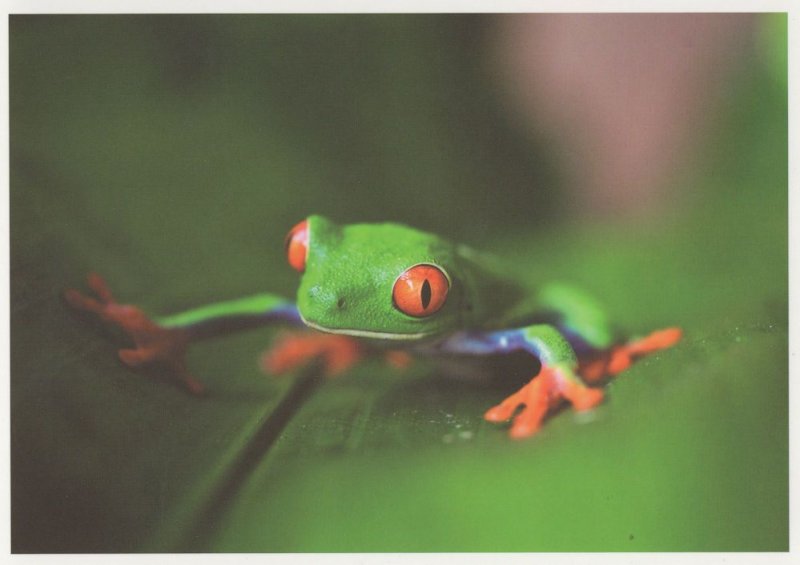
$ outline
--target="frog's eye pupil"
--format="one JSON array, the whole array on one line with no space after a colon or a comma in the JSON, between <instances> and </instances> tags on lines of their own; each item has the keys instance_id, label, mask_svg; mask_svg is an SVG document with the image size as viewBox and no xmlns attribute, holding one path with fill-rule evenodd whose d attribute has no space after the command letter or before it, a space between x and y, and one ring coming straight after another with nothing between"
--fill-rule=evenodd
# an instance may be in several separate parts
<instances>
[{"instance_id":1,"label":"frog's eye pupil","mask_svg":"<svg viewBox=\"0 0 800 565\"><path fill-rule=\"evenodd\" d=\"M426 317L435 313L444 305L449 289L450 283L444 271L433 264L419 264L411 267L401 274L395 282L393 290L393 305L404 314L414 317Z\"/></svg>"},{"instance_id":2,"label":"frog's eye pupil","mask_svg":"<svg viewBox=\"0 0 800 565\"><path fill-rule=\"evenodd\" d=\"M423 309L427 310L431 300L431 287L428 279L425 280L422 286L421 293L421 297Z\"/></svg>"},{"instance_id":3,"label":"frog's eye pupil","mask_svg":"<svg viewBox=\"0 0 800 565\"><path fill-rule=\"evenodd\" d=\"M301 273L305 270L308 248L309 237L307 220L303 220L297 224L291 229L286 238L285 246L288 262L294 269Z\"/></svg>"}]
</instances>

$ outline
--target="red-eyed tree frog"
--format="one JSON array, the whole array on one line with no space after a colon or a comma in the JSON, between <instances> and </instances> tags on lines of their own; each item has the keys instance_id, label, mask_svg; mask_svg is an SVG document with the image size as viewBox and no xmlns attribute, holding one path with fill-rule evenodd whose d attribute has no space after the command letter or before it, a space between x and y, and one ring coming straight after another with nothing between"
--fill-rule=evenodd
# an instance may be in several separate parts
<instances>
[{"instance_id":1,"label":"red-eyed tree frog","mask_svg":"<svg viewBox=\"0 0 800 565\"><path fill-rule=\"evenodd\" d=\"M314 358L321 359L327 374L343 373L368 352L391 351L388 358L402 364L406 354L468 359L523 351L539 359L541 368L525 386L485 412L485 419L492 422L512 421L509 434L516 439L536 434L547 414L566 401L579 411L591 409L603 400L603 390L595 385L627 368L635 357L674 345L681 337L681 330L671 327L631 341L617 340L603 311L590 298L570 287L552 283L537 288L506 273L493 259L439 237L395 223L339 225L314 214L291 228L285 243L288 263L302 275L295 304L269 293L203 307L175 315L151 319L135 306L119 304L99 275L89 275L88 283L96 298L71 290L64 292L68 303L120 327L132 338L136 348L119 350L119 358L130 367L162 363L192 393L200 394L205 387L188 372L184 355L191 342L238 330L276 323L309 327L319 331L294 335L277 343L264 357L265 366L276 373L294 369Z\"/></svg>"}]
</instances>

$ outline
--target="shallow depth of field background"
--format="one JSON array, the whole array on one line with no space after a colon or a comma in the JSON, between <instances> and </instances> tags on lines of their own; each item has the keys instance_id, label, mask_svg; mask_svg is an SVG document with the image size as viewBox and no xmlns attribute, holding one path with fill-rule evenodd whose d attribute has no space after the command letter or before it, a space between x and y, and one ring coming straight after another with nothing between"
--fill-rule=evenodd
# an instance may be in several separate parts
<instances>
[{"instance_id":1,"label":"shallow depth of field background","mask_svg":"<svg viewBox=\"0 0 800 565\"><path fill-rule=\"evenodd\" d=\"M10 20L11 230L11 390L12 552L649 551L788 550L788 269L786 20L784 16L677 15L666 16L318 15L290 16L12 16ZM93 270L102 274L121 299L160 314L266 290L292 297L298 278L283 259L283 239L289 227L310 213L321 213L339 222L400 221L499 254L530 280L568 279L598 296L621 327L634 334L677 324L687 333L681 345L641 361L610 385L607 402L587 417L563 410L533 439L514 443L503 428L482 422L482 412L512 391L507 383L463 383L443 378L422 361L403 374L372 360L332 383L262 375L257 357L278 331L265 329L208 342L191 350L189 364L210 391L200 400L148 373L132 373L115 358L125 339L68 311L59 294Z\"/></svg>"}]
</instances>

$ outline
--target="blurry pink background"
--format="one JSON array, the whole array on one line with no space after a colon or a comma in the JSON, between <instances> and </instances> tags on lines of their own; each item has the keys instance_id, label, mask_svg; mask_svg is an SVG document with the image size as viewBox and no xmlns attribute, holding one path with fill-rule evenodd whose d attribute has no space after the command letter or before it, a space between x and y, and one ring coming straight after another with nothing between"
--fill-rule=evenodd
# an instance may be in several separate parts
<instances>
[{"instance_id":1,"label":"blurry pink background","mask_svg":"<svg viewBox=\"0 0 800 565\"><path fill-rule=\"evenodd\" d=\"M692 153L702 146L703 134L714 119L715 111L738 62L754 47L755 17L751 14L512 14L498 16L494 39L493 63L514 121L522 128L533 130L556 142L562 170L567 173L571 211L577 215L607 215L647 211L664 205L670 180L692 162Z\"/></svg>"}]
</instances>

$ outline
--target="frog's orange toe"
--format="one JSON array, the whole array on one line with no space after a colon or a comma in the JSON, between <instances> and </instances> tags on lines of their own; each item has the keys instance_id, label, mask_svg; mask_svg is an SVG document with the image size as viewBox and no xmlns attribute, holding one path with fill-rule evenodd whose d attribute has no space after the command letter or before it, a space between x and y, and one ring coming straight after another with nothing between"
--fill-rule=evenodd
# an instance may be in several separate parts
<instances>
[{"instance_id":1,"label":"frog's orange toe","mask_svg":"<svg viewBox=\"0 0 800 565\"><path fill-rule=\"evenodd\" d=\"M600 389L587 387L579 383L569 383L564 390L564 397L570 401L576 411L587 411L599 405L604 400L604 392Z\"/></svg>"},{"instance_id":2,"label":"frog's orange toe","mask_svg":"<svg viewBox=\"0 0 800 565\"><path fill-rule=\"evenodd\" d=\"M587 359L581 359L579 373L585 382L592 384L598 383L608 376L614 376L628 369L636 359L654 352L671 347L680 341L683 333L680 328L674 327L656 331L643 338L635 339L627 343L615 346L609 350L600 353Z\"/></svg>"},{"instance_id":3,"label":"frog's orange toe","mask_svg":"<svg viewBox=\"0 0 800 565\"><path fill-rule=\"evenodd\" d=\"M137 367L152 361L156 358L157 352L156 348L139 348L137 349L123 349L118 351L118 356L122 362L131 367Z\"/></svg>"},{"instance_id":4,"label":"frog's orange toe","mask_svg":"<svg viewBox=\"0 0 800 565\"><path fill-rule=\"evenodd\" d=\"M682 329L675 327L655 331L643 338L635 340L625 346L632 355L643 355L673 346L682 338Z\"/></svg>"},{"instance_id":5,"label":"frog's orange toe","mask_svg":"<svg viewBox=\"0 0 800 565\"><path fill-rule=\"evenodd\" d=\"M607 368L608 374L615 375L627 369L632 363L634 359L657 351L671 347L678 343L682 337L682 329L675 327L655 331L643 338L633 340L628 343L615 348L612 352Z\"/></svg>"},{"instance_id":6,"label":"frog's orange toe","mask_svg":"<svg viewBox=\"0 0 800 565\"><path fill-rule=\"evenodd\" d=\"M585 382L590 383L594 383L600 381L606 374L607 361L605 357L601 357L586 361L581 360L578 372Z\"/></svg>"},{"instance_id":7,"label":"frog's orange toe","mask_svg":"<svg viewBox=\"0 0 800 565\"><path fill-rule=\"evenodd\" d=\"M484 419L493 423L499 423L510 419L516 408L516 406L508 407L501 405L497 405L486 411L484 415Z\"/></svg>"},{"instance_id":8,"label":"frog's orange toe","mask_svg":"<svg viewBox=\"0 0 800 565\"><path fill-rule=\"evenodd\" d=\"M498 423L509 420L514 414L519 407L526 404L526 395L533 384L533 381L522 387L520 390L504 399L501 403L487 410L484 415L484 419L491 422Z\"/></svg>"},{"instance_id":9,"label":"frog's orange toe","mask_svg":"<svg viewBox=\"0 0 800 565\"><path fill-rule=\"evenodd\" d=\"M542 417L523 417L522 413L517 421L516 419L509 431L509 436L513 439L522 439L530 437L536 434L540 430Z\"/></svg>"},{"instance_id":10,"label":"frog's orange toe","mask_svg":"<svg viewBox=\"0 0 800 565\"><path fill-rule=\"evenodd\" d=\"M528 402L522 410L514 419L511 427L509 431L509 436L514 439L520 439L532 436L540 430L543 421L550 407L550 399L545 390L541 393L535 392L532 394L542 394L539 396L528 400Z\"/></svg>"},{"instance_id":11,"label":"frog's orange toe","mask_svg":"<svg viewBox=\"0 0 800 565\"><path fill-rule=\"evenodd\" d=\"M610 358L606 367L607 374L612 375L616 375L628 369L632 363L631 355L628 349L624 345L618 349L612 351Z\"/></svg>"},{"instance_id":12,"label":"frog's orange toe","mask_svg":"<svg viewBox=\"0 0 800 565\"><path fill-rule=\"evenodd\" d=\"M104 303L114 303L116 302L105 280L101 276L96 273L90 273L87 277L87 284Z\"/></svg>"},{"instance_id":13,"label":"frog's orange toe","mask_svg":"<svg viewBox=\"0 0 800 565\"><path fill-rule=\"evenodd\" d=\"M86 296L74 289L69 289L63 292L63 296L69 305L75 309L96 313L101 313L104 306L94 299Z\"/></svg>"},{"instance_id":14,"label":"frog's orange toe","mask_svg":"<svg viewBox=\"0 0 800 565\"><path fill-rule=\"evenodd\" d=\"M593 408L603 400L603 391L587 387L566 369L543 367L539 374L533 380L492 408L484 414L484 419L494 423L502 422L514 418L509 431L510 437L518 439L532 436L540 430L542 423L549 412L562 404L565 400L571 403L576 410L583 411Z\"/></svg>"}]
</instances>

